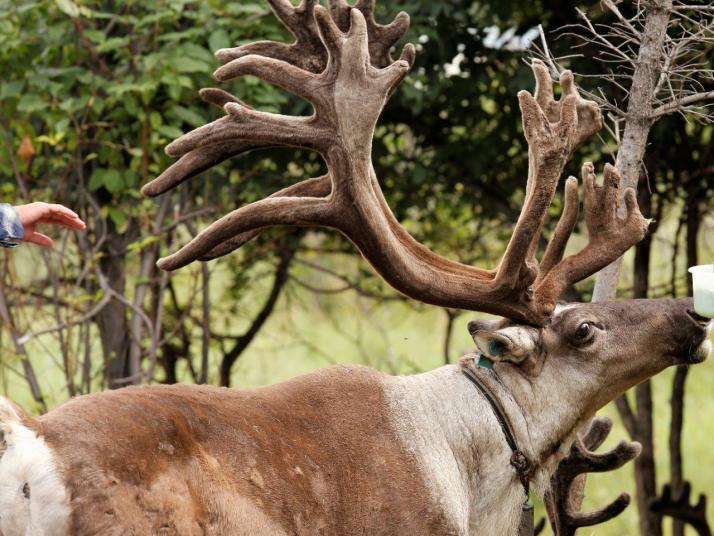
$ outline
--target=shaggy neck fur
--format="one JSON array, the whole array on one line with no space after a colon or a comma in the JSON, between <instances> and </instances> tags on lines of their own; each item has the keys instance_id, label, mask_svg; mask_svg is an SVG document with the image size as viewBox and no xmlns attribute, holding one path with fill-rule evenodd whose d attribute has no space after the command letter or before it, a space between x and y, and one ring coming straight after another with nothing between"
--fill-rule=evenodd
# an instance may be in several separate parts
<instances>
[{"instance_id":1,"label":"shaggy neck fur","mask_svg":"<svg viewBox=\"0 0 714 536\"><path fill-rule=\"evenodd\" d=\"M510 463L511 452L492 406L462 374L462 366L469 366L500 400L514 429L518 446L535 466L532 487L540 496L546 488L549 476L564 456L579 427L588 417L567 404L567 416L556 409L559 403L550 396L547 411L536 392L526 393L517 388L511 391L509 386L517 387L508 376L496 378L493 372L478 368L468 359L458 365L449 365L421 375L389 378L386 388L398 434L423 469L434 501L446 508L448 516L461 533L474 535L511 534L515 532L524 498L522 485ZM545 421L524 418L524 410L530 415L549 415Z\"/></svg>"}]
</instances>

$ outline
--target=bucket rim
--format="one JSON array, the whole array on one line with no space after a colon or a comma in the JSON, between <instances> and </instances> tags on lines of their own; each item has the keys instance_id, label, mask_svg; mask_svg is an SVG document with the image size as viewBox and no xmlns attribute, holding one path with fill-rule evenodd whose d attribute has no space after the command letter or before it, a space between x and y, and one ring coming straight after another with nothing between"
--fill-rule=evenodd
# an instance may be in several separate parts
<instances>
[{"instance_id":1,"label":"bucket rim","mask_svg":"<svg viewBox=\"0 0 714 536\"><path fill-rule=\"evenodd\" d=\"M688 272L693 274L697 273L704 274L708 273L710 274L714 274L714 264L708 264L693 266L688 269Z\"/></svg>"}]
</instances>

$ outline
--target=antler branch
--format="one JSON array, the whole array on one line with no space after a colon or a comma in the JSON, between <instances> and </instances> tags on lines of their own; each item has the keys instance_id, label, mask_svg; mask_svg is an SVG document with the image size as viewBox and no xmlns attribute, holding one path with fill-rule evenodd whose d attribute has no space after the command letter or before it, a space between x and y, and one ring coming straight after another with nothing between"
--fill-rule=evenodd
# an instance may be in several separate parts
<instances>
[{"instance_id":1,"label":"antler branch","mask_svg":"<svg viewBox=\"0 0 714 536\"><path fill-rule=\"evenodd\" d=\"M699 499L696 505L690 504L691 484L685 480L679 497L675 497L671 484L665 484L661 496L651 500L649 507L654 512L669 516L689 524L694 528L700 536L711 536L712 533L706 517L707 509L707 500L705 494L700 494Z\"/></svg>"},{"instance_id":2,"label":"antler branch","mask_svg":"<svg viewBox=\"0 0 714 536\"><path fill-rule=\"evenodd\" d=\"M330 176L326 175L308 179L282 189L272 194L269 198L282 197L326 197L330 194L332 186ZM261 228L249 231L239 233L220 244L201 257L200 260L207 261L223 256L237 249L257 236L261 232Z\"/></svg>"},{"instance_id":3,"label":"antler branch","mask_svg":"<svg viewBox=\"0 0 714 536\"><path fill-rule=\"evenodd\" d=\"M579 475L591 472L604 472L616 469L638 456L641 450L640 444L636 442L621 442L613 449L601 454L593 452L604 442L612 427L611 419L599 416L594 418L588 431L573 443L569 456L561 460L556 471L551 478L551 486L545 497L547 510L554 533L558 536L573 536L578 528L600 524L619 515L629 504L630 496L625 492L608 505L595 511L584 513L574 511L570 498L574 482Z\"/></svg>"},{"instance_id":4,"label":"antler branch","mask_svg":"<svg viewBox=\"0 0 714 536\"><path fill-rule=\"evenodd\" d=\"M300 146L320 152L326 163L329 175L316 181L285 189L260 202L237 209L208 227L177 253L159 261L160 268L176 269L198 258L214 258L239 247L269 225L316 225L334 228L346 235L387 282L405 295L427 303L454 308L485 311L536 324L544 324L565 287L610 263L644 235L646 224L634 205L624 226L616 219L617 197L603 194L586 175L585 216L591 241L582 252L562 260L565 245L577 219L577 186L571 179L566 186L566 208L539 270L535 258L535 249L567 159L578 144L598 130L602 123L598 106L580 97L569 71L561 76L562 97L556 101L546 66L537 60L532 63L537 85L534 96L522 90L518 95L529 152L529 169L524 206L502 260L495 272L442 258L415 240L398 222L387 205L371 163L371 147L375 126L388 97L404 78L414 60L414 46L407 44L398 60L392 62L388 49L406 31L409 17L401 13L391 25L382 26L373 21L374 0L360 0L353 9L342 0L331 0L330 11L307 0L294 8L285 0L271 0L271 7L296 37L296 43L239 47L217 53L226 64L215 72L219 81L252 74L312 102L315 113L309 117L292 117L256 111L222 90L204 90L202 98L224 108L228 115L182 136L167 147L167 153L182 158L143 191L153 196L226 158L256 148L272 145ZM299 49L311 58L296 59L291 54ZM613 175L606 168L606 181Z\"/></svg>"}]
</instances>

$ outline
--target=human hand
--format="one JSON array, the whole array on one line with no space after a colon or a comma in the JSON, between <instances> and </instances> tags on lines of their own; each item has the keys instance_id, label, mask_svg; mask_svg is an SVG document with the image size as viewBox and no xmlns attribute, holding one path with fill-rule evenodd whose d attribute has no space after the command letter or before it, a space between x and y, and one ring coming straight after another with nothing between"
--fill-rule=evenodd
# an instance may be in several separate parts
<instances>
[{"instance_id":1,"label":"human hand","mask_svg":"<svg viewBox=\"0 0 714 536\"><path fill-rule=\"evenodd\" d=\"M24 234L23 241L37 244L42 246L49 247L53 247L53 240L49 237L41 233L36 230L37 226L41 224L58 225L69 228L76 229L85 229L86 225L75 212L59 204L50 204L42 202L35 202L24 205L14 206L15 209L24 228Z\"/></svg>"}]
</instances>

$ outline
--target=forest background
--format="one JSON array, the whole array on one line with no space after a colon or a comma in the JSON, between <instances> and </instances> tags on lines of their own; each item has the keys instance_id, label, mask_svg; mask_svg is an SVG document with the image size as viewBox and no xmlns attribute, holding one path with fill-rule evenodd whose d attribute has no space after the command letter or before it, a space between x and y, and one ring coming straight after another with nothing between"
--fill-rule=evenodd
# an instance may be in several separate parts
<instances>
[{"instance_id":1,"label":"forest background","mask_svg":"<svg viewBox=\"0 0 714 536\"><path fill-rule=\"evenodd\" d=\"M0 0L0 200L16 204L35 199L62 203L78 211L88 223L87 233L62 233L53 252L27 246L0 254L0 392L34 412L43 412L72 396L140 382L205 382L242 387L267 384L336 362L363 363L391 373L415 373L453 361L473 346L465 327L472 314L417 304L394 293L379 280L346 240L334 233L310 230L271 229L231 256L168 273L158 272L153 264L221 214L321 171L317 156L284 149L259 151L211 169L157 200L143 199L138 190L171 164L162 148L171 140L221 114L198 98L198 88L213 86L214 50L259 39L289 40L265 1L139 1ZM577 80L586 89L618 100L618 90L597 77L608 69L588 48L558 29L577 21L576 5L568 1L380 1L376 17L384 22L405 9L413 21L405 40L417 44L417 61L411 73L390 101L376 131L374 164L392 209L413 235L442 255L481 266L496 265L520 210L527 169L527 147L522 135L516 92L534 85L526 61L542 27L554 54L571 56L562 62L584 76ZM657 221L649 237L628 254L618 296L688 296L687 266L714 260L714 160L712 127L674 114L659 121L651 133L638 195L641 208ZM714 495L714 459L708 446L714 433L714 365L710 359L682 380L671 369L652 380L652 401L632 396L629 403L652 429L629 430L636 439L651 442L653 458L636 469L654 494L671 476L673 457L670 399L685 384L685 416L682 440L683 473L697 491ZM229 91L262 110L294 114L310 113L306 103L248 76L226 85ZM634 463L617 471L588 478L586 506L602 506L621 490L635 494ZM612 162L617 145L605 129L573 157L566 172L576 175L582 161ZM599 535L639 534L636 505L593 532ZM596 1L577 4L594 21L608 23L608 16ZM603 410L617 422L608 445L629 436L614 406ZM588 301L594 284L589 279L570 291L568 299ZM573 250L585 240L580 232L570 243Z\"/></svg>"}]
</instances>

